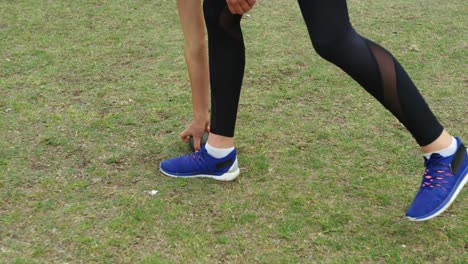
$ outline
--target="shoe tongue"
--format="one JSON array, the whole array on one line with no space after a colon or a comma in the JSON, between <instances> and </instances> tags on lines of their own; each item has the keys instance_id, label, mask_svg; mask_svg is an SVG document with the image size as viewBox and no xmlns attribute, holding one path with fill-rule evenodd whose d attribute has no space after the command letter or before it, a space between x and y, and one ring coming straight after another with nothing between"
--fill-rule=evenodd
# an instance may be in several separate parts
<instances>
[{"instance_id":1,"label":"shoe tongue","mask_svg":"<svg viewBox=\"0 0 468 264\"><path fill-rule=\"evenodd\" d=\"M444 157L437 153L433 153L432 155L431 153L430 159L424 158L425 160L425 164L426 168L429 164L439 163L440 160L444 158Z\"/></svg>"},{"instance_id":2,"label":"shoe tongue","mask_svg":"<svg viewBox=\"0 0 468 264\"><path fill-rule=\"evenodd\" d=\"M437 153L432 153L430 157L430 160L434 160L443 158L444 157Z\"/></svg>"},{"instance_id":3,"label":"shoe tongue","mask_svg":"<svg viewBox=\"0 0 468 264\"><path fill-rule=\"evenodd\" d=\"M202 145L201 146L199 150L200 152L204 151L202 152L207 152L205 145L204 144Z\"/></svg>"}]
</instances>

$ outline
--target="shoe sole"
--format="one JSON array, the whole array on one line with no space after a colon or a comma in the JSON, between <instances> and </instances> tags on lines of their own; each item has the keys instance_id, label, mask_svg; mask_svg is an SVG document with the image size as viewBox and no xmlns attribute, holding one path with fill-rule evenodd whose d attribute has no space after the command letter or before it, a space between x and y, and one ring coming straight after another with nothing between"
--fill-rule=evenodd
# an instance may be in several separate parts
<instances>
[{"instance_id":1,"label":"shoe sole","mask_svg":"<svg viewBox=\"0 0 468 264\"><path fill-rule=\"evenodd\" d=\"M429 220L436 217L445 211L453 202L461 191L466 183L468 182L468 167L461 173L464 174L463 179L456 189L455 190L450 197L450 200L442 207L435 212L435 213L422 218L407 217L408 220L417 222L420 221L424 221Z\"/></svg>"},{"instance_id":2,"label":"shoe sole","mask_svg":"<svg viewBox=\"0 0 468 264\"><path fill-rule=\"evenodd\" d=\"M231 181L237 178L240 173L240 168L239 170L238 164L237 157L235 161L229 170L225 173L219 176L214 175L202 174L193 175L187 176L183 176L171 174L167 172L165 172L160 166L160 170L164 175L175 178L209 178L214 179L220 181Z\"/></svg>"}]
</instances>

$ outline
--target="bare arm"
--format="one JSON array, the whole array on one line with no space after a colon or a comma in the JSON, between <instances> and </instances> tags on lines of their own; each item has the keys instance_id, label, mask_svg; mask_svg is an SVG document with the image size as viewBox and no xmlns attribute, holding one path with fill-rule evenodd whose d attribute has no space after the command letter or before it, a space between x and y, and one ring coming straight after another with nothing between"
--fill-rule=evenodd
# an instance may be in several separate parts
<instances>
[{"instance_id":1,"label":"bare arm","mask_svg":"<svg viewBox=\"0 0 468 264\"><path fill-rule=\"evenodd\" d=\"M180 19L185 40L185 58L187 64L192 93L192 107L194 116L192 122L179 136L186 142L190 136L194 136L194 146L197 151L200 147L200 140L204 131L208 130L209 126L209 71L207 49L205 37L205 27L202 10L201 0L178 0L177 2Z\"/></svg>"}]
</instances>

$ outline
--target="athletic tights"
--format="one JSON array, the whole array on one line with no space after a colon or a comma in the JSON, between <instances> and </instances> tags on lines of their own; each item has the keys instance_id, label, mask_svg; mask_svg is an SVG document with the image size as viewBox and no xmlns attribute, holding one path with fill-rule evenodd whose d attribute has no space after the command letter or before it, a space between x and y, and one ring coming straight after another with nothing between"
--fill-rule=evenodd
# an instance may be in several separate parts
<instances>
[{"instance_id":1,"label":"athletic tights","mask_svg":"<svg viewBox=\"0 0 468 264\"><path fill-rule=\"evenodd\" d=\"M386 50L377 44L359 35L352 27L349 18L346 0L298 0L299 5L314 49L323 58L339 67L357 82L369 93L374 97L404 125L416 140L421 147L431 143L441 135L443 128L435 117L408 75L398 61ZM240 23L241 15L232 15L227 8L225 0L204 0L204 12L208 34L211 92L211 116L210 127L212 133L233 138L240 94L244 74L245 62L245 48Z\"/></svg>"}]
</instances>

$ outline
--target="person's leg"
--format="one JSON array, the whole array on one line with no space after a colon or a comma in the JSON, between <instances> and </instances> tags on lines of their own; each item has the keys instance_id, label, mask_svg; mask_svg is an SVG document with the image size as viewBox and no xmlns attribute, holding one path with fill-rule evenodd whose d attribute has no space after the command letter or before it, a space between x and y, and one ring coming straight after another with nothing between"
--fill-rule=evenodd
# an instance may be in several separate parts
<instances>
[{"instance_id":1,"label":"person's leg","mask_svg":"<svg viewBox=\"0 0 468 264\"><path fill-rule=\"evenodd\" d=\"M244 72L245 61L244 44L240 25L241 15L232 15L228 9L224 0L204 0L204 11L205 21L208 33L210 74L211 94L211 109L210 132L207 144L198 151L191 154L163 161L160 166L161 171L168 176L177 177L208 177L218 180L229 181L235 179L240 173L237 162L236 151L234 147L234 132L237 115L237 111Z\"/></svg>"},{"instance_id":2,"label":"person's leg","mask_svg":"<svg viewBox=\"0 0 468 264\"><path fill-rule=\"evenodd\" d=\"M389 52L373 42L362 37L354 30L349 21L346 0L298 0L314 47L320 56L333 63L345 71L399 119L416 139L420 146L425 146L431 144L442 134L443 128L432 113L428 106L403 68Z\"/></svg>"},{"instance_id":3,"label":"person's leg","mask_svg":"<svg viewBox=\"0 0 468 264\"><path fill-rule=\"evenodd\" d=\"M399 120L409 131L417 141L424 153L433 152L438 152L436 158L429 157L426 163L427 171L424 178L432 183L422 186L444 186L441 192L432 192L428 189L421 189L407 214L413 220L427 220L439 214L448 207L466 182L468 170L468 158L466 149L459 140L453 140L452 136L446 132L433 114L410 78L398 61L387 51L377 44L359 35L353 28L349 20L346 0L298 0L314 48L320 56L341 68L373 96ZM447 164L446 168L440 168L439 164ZM447 176L449 170L452 176ZM434 175L426 175L430 172Z\"/></svg>"},{"instance_id":4,"label":"person's leg","mask_svg":"<svg viewBox=\"0 0 468 264\"><path fill-rule=\"evenodd\" d=\"M241 15L232 15L227 7L226 1L212 0L204 0L204 9L205 21L208 33L209 56L210 70L211 98L211 114L210 135L208 139L208 144L217 148L229 148L234 146L234 133L241 87L244 75L245 59L245 51L243 38L240 23L241 19Z\"/></svg>"}]
</instances>

